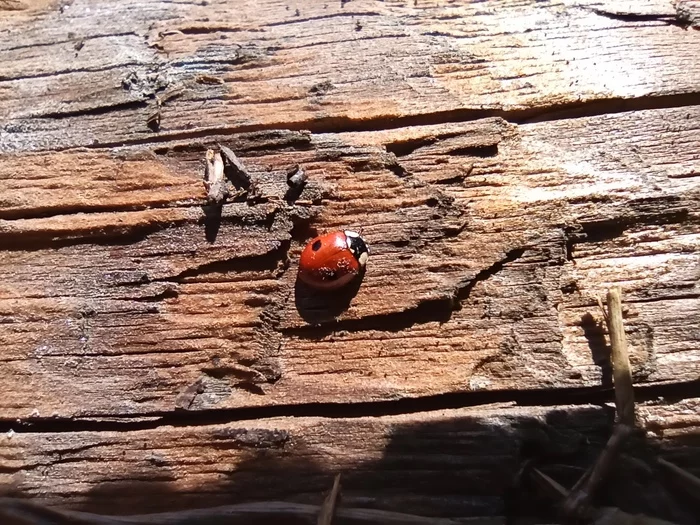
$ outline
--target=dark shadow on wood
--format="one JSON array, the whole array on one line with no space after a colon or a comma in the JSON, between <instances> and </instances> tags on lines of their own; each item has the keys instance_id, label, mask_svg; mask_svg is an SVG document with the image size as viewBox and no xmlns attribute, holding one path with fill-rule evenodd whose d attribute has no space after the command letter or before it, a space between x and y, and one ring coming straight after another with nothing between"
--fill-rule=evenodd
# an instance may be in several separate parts
<instances>
[{"instance_id":1,"label":"dark shadow on wood","mask_svg":"<svg viewBox=\"0 0 700 525\"><path fill-rule=\"evenodd\" d=\"M204 221L205 231L205 237L208 242L213 243L215 242L220 228L222 216L222 205L212 204L210 205L204 205L201 207L205 215Z\"/></svg>"},{"instance_id":2,"label":"dark shadow on wood","mask_svg":"<svg viewBox=\"0 0 700 525\"><path fill-rule=\"evenodd\" d=\"M216 468L221 481L179 494L172 488L182 477L176 453L171 460L163 443L143 443L143 453L133 449L130 454L142 455L137 472L110 473L105 482L90 493L80 510L117 514L157 512L257 501L276 500L319 505L338 471L343 475L343 497L339 508L360 507L438 517L510 516L509 523L521 523L529 518L537 522L557 522L557 508L520 473L533 465L569 489L604 448L612 429L615 411L611 406L556 409L531 415L485 413L480 417L439 415L434 419L409 423L394 420L379 428L374 418L328 419L322 425L281 430L264 425L257 429L254 422L200 428L198 441L222 457ZM593 501L598 506L614 506L631 513L642 513L686 525L694 523L694 514L661 484L653 469L653 459L660 449L640 432L632 438L624 454L634 459L620 461ZM663 454L681 464L697 464L700 457L700 437L680 443L664 440ZM335 463L327 450L319 455L319 432L323 434L320 447L331 444L340 458L349 453L358 454L356 462L341 461L344 467L328 467L326 462ZM373 449L364 442L386 442L382 456L373 460ZM228 464L226 457L237 457Z\"/></svg>"},{"instance_id":3,"label":"dark shadow on wood","mask_svg":"<svg viewBox=\"0 0 700 525\"><path fill-rule=\"evenodd\" d=\"M601 384L605 387L610 387L613 385L612 374L611 349L607 343L605 337L605 329L601 321L596 320L590 313L586 313L581 318L581 325L590 350L593 361L601 370Z\"/></svg>"},{"instance_id":4,"label":"dark shadow on wood","mask_svg":"<svg viewBox=\"0 0 700 525\"><path fill-rule=\"evenodd\" d=\"M349 307L352 300L357 294L364 278L365 268L348 284L337 290L317 290L306 284L297 276L295 284L295 305L300 315L307 323L315 325L332 322Z\"/></svg>"}]
</instances>

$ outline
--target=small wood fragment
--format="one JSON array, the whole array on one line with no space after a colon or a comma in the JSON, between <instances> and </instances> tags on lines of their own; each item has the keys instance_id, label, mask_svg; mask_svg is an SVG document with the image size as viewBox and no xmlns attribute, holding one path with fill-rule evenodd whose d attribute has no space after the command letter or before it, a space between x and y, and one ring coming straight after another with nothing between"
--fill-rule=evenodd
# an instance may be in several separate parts
<instances>
[{"instance_id":1,"label":"small wood fragment","mask_svg":"<svg viewBox=\"0 0 700 525\"><path fill-rule=\"evenodd\" d=\"M185 86L181 85L177 85L171 88L170 88L161 95L155 97L158 107L162 107L166 102L173 100L179 97L184 94L186 90Z\"/></svg>"},{"instance_id":2,"label":"small wood fragment","mask_svg":"<svg viewBox=\"0 0 700 525\"><path fill-rule=\"evenodd\" d=\"M204 384L201 377L198 380L188 386L176 396L175 403L176 409L189 410L197 396L198 395L204 392Z\"/></svg>"},{"instance_id":3,"label":"small wood fragment","mask_svg":"<svg viewBox=\"0 0 700 525\"><path fill-rule=\"evenodd\" d=\"M336 474L331 491L324 500L319 513L317 523L319 525L331 525L334 515L340 487L339 483L340 479L340 474Z\"/></svg>"},{"instance_id":4,"label":"small wood fragment","mask_svg":"<svg viewBox=\"0 0 700 525\"><path fill-rule=\"evenodd\" d=\"M156 132L160 130L161 120L161 110L159 105L156 110L147 117L146 122L147 127L152 131Z\"/></svg>"},{"instance_id":5,"label":"small wood fragment","mask_svg":"<svg viewBox=\"0 0 700 525\"><path fill-rule=\"evenodd\" d=\"M304 168L298 165L296 165L287 171L287 180L288 188L285 194L285 199L289 202L295 201L301 194L307 183L308 177Z\"/></svg>"},{"instance_id":6,"label":"small wood fragment","mask_svg":"<svg viewBox=\"0 0 700 525\"><path fill-rule=\"evenodd\" d=\"M210 75L201 74L196 76L194 81L200 84L217 85L224 84L224 79Z\"/></svg>"},{"instance_id":7,"label":"small wood fragment","mask_svg":"<svg viewBox=\"0 0 700 525\"><path fill-rule=\"evenodd\" d=\"M225 164L225 173L229 180L238 188L248 190L251 185L251 178L250 174L239 158L234 153L230 148L219 144L219 148Z\"/></svg>"},{"instance_id":8,"label":"small wood fragment","mask_svg":"<svg viewBox=\"0 0 700 525\"><path fill-rule=\"evenodd\" d=\"M208 193L207 198L210 203L221 205L225 202L229 195L229 191L224 174L224 163L221 155L213 150L209 149L206 153L205 160L205 172L204 181L205 187Z\"/></svg>"}]
</instances>

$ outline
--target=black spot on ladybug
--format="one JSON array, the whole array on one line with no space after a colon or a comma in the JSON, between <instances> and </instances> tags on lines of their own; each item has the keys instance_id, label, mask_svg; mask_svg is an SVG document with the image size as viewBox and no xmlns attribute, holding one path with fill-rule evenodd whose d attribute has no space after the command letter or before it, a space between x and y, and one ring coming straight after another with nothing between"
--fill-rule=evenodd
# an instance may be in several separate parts
<instances>
[{"instance_id":1,"label":"black spot on ladybug","mask_svg":"<svg viewBox=\"0 0 700 525\"><path fill-rule=\"evenodd\" d=\"M322 244L320 240L316 240L313 244L312 246L312 250L315 252L319 250L321 248Z\"/></svg>"}]
</instances>

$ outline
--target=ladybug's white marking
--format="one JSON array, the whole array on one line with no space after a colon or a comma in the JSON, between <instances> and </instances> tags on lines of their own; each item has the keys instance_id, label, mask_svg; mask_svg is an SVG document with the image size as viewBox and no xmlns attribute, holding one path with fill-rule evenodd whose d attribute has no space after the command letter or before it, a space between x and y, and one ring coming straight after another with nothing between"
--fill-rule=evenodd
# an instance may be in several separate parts
<instances>
[{"instance_id":1,"label":"ladybug's white marking","mask_svg":"<svg viewBox=\"0 0 700 525\"><path fill-rule=\"evenodd\" d=\"M368 259L368 253L366 252L362 252L364 253L360 254L358 261L361 266L365 266L366 263Z\"/></svg>"},{"instance_id":2,"label":"ladybug's white marking","mask_svg":"<svg viewBox=\"0 0 700 525\"><path fill-rule=\"evenodd\" d=\"M356 253L352 246L352 244L350 240L352 238L359 238L360 236L356 232L348 230L344 231L344 233L347 239L346 241L346 245L350 252L354 255L356 255Z\"/></svg>"}]
</instances>

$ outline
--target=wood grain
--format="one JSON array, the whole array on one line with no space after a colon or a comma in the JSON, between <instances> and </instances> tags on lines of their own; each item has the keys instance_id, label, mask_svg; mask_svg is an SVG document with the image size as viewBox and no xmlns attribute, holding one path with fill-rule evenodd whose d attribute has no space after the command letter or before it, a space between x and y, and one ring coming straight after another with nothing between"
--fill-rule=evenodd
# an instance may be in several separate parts
<instances>
[{"instance_id":1,"label":"wood grain","mask_svg":"<svg viewBox=\"0 0 700 525\"><path fill-rule=\"evenodd\" d=\"M696 324L677 330L679 321L698 317L698 190L696 180L699 106L514 126L498 120L349 134L258 133L230 142L255 174L261 203L227 203L215 242L207 240L202 154L211 139L150 153L65 152L66 163L87 166L72 173L76 191L52 192L53 177L39 178L35 190L44 206L41 217L1 220L0 233L8 249L1 253L4 360L9 394L1 401L7 417L144 413L173 410L193 388L199 392L185 405L191 409L314 402L383 400L460 391L585 386L599 384L605 373L606 345L596 317L596 299L611 285L622 285L627 299L630 352L636 381L660 382L697 379ZM372 249L368 272L356 296L333 322L332 309L296 284L296 256L312 233L339 227L362 230ZM311 180L297 205L283 202L288 165L303 164ZM3 185L12 189L25 171L24 156L5 156ZM155 205L130 211L141 195L131 182L147 169L156 174L144 182ZM7 208L12 217L31 207L32 195L20 191ZM103 182L116 164L125 175L104 192ZM96 201L79 199L90 194L106 196ZM35 165L46 152L29 155ZM74 204L83 212L66 214Z\"/></svg>"},{"instance_id":2,"label":"wood grain","mask_svg":"<svg viewBox=\"0 0 700 525\"><path fill-rule=\"evenodd\" d=\"M631 7L627 17L619 5L585 1L537 2L498 1L486 6L479 3L354 0L348 3L319 0L292 5L269 0L258 2L175 2L134 0L113 4L91 0L77 0L57 10L58 5L36 17L17 11L0 23L3 44L0 48L0 118L0 151L22 151L85 146L131 144L216 133L285 128L336 131L343 129L380 129L398 122L410 123L471 118L493 114L519 119L607 101L641 100L641 107L684 103L698 91L700 41L695 31L684 29L699 12L694 2L647 2ZM160 130L150 130L146 122L163 100ZM104 29L99 20L110 20Z\"/></svg>"},{"instance_id":3,"label":"wood grain","mask_svg":"<svg viewBox=\"0 0 700 525\"><path fill-rule=\"evenodd\" d=\"M343 496L338 508L361 507L437 516L503 515L507 507L510 488L522 461L536 458L544 471L569 487L606 444L611 424L610 409L591 406L520 407L497 405L476 408L350 419L323 418L271 418L267 420L187 427L160 426L141 430L129 430L23 433L1 436L3 469L0 480L11 483L16 491L41 502L69 508L123 515L272 499L319 504L337 472L342 472ZM694 398L675 405L653 403L640 406L640 418L651 425L646 444L635 440L630 450L660 450L663 457L698 472L697 455L700 400ZM609 501L618 503L631 496L628 476L637 477L632 489L649 496L649 506L657 505L664 515L662 500L668 496L650 475L626 465L611 477Z\"/></svg>"},{"instance_id":4,"label":"wood grain","mask_svg":"<svg viewBox=\"0 0 700 525\"><path fill-rule=\"evenodd\" d=\"M627 2L497 0L489 3L422 0L290 1L0 0L0 430L0 486L19 495L75 509L128 513L267 499L319 504L334 475L342 470L343 506L371 507L434 516L504 516L514 508L542 517L548 507L528 493L512 496L509 488L524 460L537 458L544 474L570 488L610 436L606 409L594 408L611 384L610 351L597 300L611 287L620 286L632 377L646 404L636 408L647 432L611 482L609 504L683 523L694 522L641 459L660 456L697 474L700 311L700 61L700 5L695 0ZM368 270L359 287L324 299L296 282L297 255L314 234L336 228L360 230L371 248ZM209 204L204 181L206 151L228 146L248 169L253 185L220 207ZM287 172L299 164L309 179L301 195L288 198Z\"/></svg>"}]
</instances>

